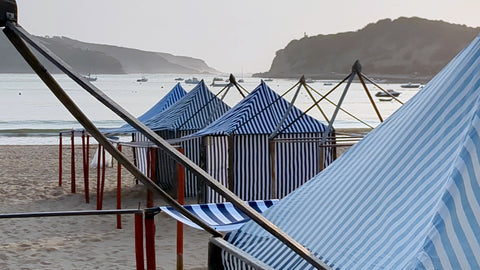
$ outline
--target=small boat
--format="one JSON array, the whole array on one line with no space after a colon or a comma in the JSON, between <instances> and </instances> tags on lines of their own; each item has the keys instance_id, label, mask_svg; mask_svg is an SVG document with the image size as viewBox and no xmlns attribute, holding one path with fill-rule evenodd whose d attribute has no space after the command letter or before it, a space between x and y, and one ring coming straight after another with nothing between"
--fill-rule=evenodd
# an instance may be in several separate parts
<instances>
[{"instance_id":1,"label":"small boat","mask_svg":"<svg viewBox=\"0 0 480 270\"><path fill-rule=\"evenodd\" d=\"M139 79L137 79L137 82L146 82L149 80L145 77L143 76Z\"/></svg>"},{"instance_id":2,"label":"small boat","mask_svg":"<svg viewBox=\"0 0 480 270\"><path fill-rule=\"evenodd\" d=\"M97 77L90 76L92 75L90 74L86 75L88 76L83 76L83 78L87 79L89 81L96 81L97 79Z\"/></svg>"},{"instance_id":3,"label":"small boat","mask_svg":"<svg viewBox=\"0 0 480 270\"><path fill-rule=\"evenodd\" d=\"M394 99L390 97L382 97L378 99L380 100L378 101L391 101Z\"/></svg>"},{"instance_id":4,"label":"small boat","mask_svg":"<svg viewBox=\"0 0 480 270\"><path fill-rule=\"evenodd\" d=\"M274 80L270 78L266 78L265 80L264 78L264 82L270 82Z\"/></svg>"},{"instance_id":5,"label":"small boat","mask_svg":"<svg viewBox=\"0 0 480 270\"><path fill-rule=\"evenodd\" d=\"M214 80L211 85L211 86L216 87L224 87L229 85L229 81L228 80L224 83L222 82L218 82Z\"/></svg>"},{"instance_id":6,"label":"small boat","mask_svg":"<svg viewBox=\"0 0 480 270\"><path fill-rule=\"evenodd\" d=\"M243 83L244 81L244 79L239 79L238 81L239 83Z\"/></svg>"},{"instance_id":7,"label":"small boat","mask_svg":"<svg viewBox=\"0 0 480 270\"><path fill-rule=\"evenodd\" d=\"M213 80L214 81L223 81L223 79L218 77L214 77Z\"/></svg>"},{"instance_id":8,"label":"small boat","mask_svg":"<svg viewBox=\"0 0 480 270\"><path fill-rule=\"evenodd\" d=\"M198 84L200 81L195 77L194 77L190 79L186 79L184 82L187 84Z\"/></svg>"},{"instance_id":9,"label":"small boat","mask_svg":"<svg viewBox=\"0 0 480 270\"><path fill-rule=\"evenodd\" d=\"M402 84L401 87L404 88L416 88L420 87L420 84L414 84L410 82L407 84Z\"/></svg>"},{"instance_id":10,"label":"small boat","mask_svg":"<svg viewBox=\"0 0 480 270\"><path fill-rule=\"evenodd\" d=\"M305 81L305 83L314 83L315 81L313 79L309 78L308 77Z\"/></svg>"},{"instance_id":11,"label":"small boat","mask_svg":"<svg viewBox=\"0 0 480 270\"><path fill-rule=\"evenodd\" d=\"M179 78L175 78L175 81L182 81L185 79L180 77Z\"/></svg>"},{"instance_id":12,"label":"small boat","mask_svg":"<svg viewBox=\"0 0 480 270\"><path fill-rule=\"evenodd\" d=\"M394 90L390 89L387 90L388 93L381 91L378 92L374 95L377 97L389 97L393 96L394 97L398 97L400 94L401 93Z\"/></svg>"},{"instance_id":13,"label":"small boat","mask_svg":"<svg viewBox=\"0 0 480 270\"><path fill-rule=\"evenodd\" d=\"M325 87L326 86L330 86L334 84L331 82L324 82Z\"/></svg>"}]
</instances>

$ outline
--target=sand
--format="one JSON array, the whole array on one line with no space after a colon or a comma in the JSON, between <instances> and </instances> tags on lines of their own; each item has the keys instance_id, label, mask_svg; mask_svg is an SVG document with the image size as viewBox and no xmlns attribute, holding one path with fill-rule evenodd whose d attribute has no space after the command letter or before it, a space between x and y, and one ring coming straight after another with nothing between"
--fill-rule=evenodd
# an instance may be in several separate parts
<instances>
[{"instance_id":1,"label":"sand","mask_svg":"<svg viewBox=\"0 0 480 270\"><path fill-rule=\"evenodd\" d=\"M47 217L42 218L0 219L0 269L135 269L133 215L123 215L122 220L123 229L116 229L116 216ZM64 146L64 166L62 187L58 187L58 146L40 146L0 146L0 213L37 212L73 210L94 210L96 206L96 170L90 169L90 204L85 203L83 184L83 172L81 168L81 148L76 148L76 164L77 194L70 193L70 147ZM176 221L161 212L155 217L156 231L156 255L157 269L176 269ZM207 269L208 233L185 226L184 269ZM122 185L122 208L127 209L145 207L146 197L145 187L135 184L132 176L124 170ZM116 168L107 168L103 209L115 209L116 175ZM155 198L156 205L165 205L160 198ZM131 150L127 149L126 153L131 157Z\"/></svg>"},{"instance_id":2,"label":"sand","mask_svg":"<svg viewBox=\"0 0 480 270\"><path fill-rule=\"evenodd\" d=\"M106 216L45 217L41 218L0 219L0 269L135 269L134 230L134 215L123 215L122 220L123 229L116 229L116 216ZM80 146L76 146L76 194L71 193L70 161L71 149L70 145L63 146L63 186L58 186L58 145L45 145L25 146L0 146L0 213L13 213L79 210L96 210L96 169L90 168L90 203L86 205L83 184L82 154ZM176 221L164 213L160 213L155 217L156 233L156 257L157 269L176 269ZM185 226L184 269L198 270L207 268L208 233ZM123 168L122 175L122 209L146 208L146 187L136 184L133 177ZM103 209L116 209L116 166L112 168L107 167ZM131 160L133 155L130 147L123 151ZM159 206L167 205L159 198L155 198L155 204ZM337 155L341 154L349 147L343 147L337 150ZM90 156L91 161L96 147L92 145ZM187 203L194 203L194 198L187 198Z\"/></svg>"}]
</instances>

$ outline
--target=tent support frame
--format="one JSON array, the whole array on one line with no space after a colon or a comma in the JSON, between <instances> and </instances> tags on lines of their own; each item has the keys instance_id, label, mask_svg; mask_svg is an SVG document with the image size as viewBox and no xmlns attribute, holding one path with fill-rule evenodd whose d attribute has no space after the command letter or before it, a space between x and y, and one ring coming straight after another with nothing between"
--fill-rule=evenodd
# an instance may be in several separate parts
<instances>
[{"instance_id":1,"label":"tent support frame","mask_svg":"<svg viewBox=\"0 0 480 270\"><path fill-rule=\"evenodd\" d=\"M158 186L141 172L114 146L107 139L86 116L70 98L24 43L24 39L40 53L106 106L164 150L175 160L190 170L242 211L254 221L315 267L319 269L330 269L330 267L313 254L306 248L241 200L233 193L220 184L216 180L190 160L184 156L160 137L85 79L71 69L68 65L42 45L32 39L29 33L16 24L16 20L7 21L3 31L15 47L37 74L52 91L57 98L95 139L104 145L108 152L149 189L154 191L167 201L174 208L214 236L221 237L221 234L190 213ZM0 13L5 11L0 9Z\"/></svg>"}]
</instances>

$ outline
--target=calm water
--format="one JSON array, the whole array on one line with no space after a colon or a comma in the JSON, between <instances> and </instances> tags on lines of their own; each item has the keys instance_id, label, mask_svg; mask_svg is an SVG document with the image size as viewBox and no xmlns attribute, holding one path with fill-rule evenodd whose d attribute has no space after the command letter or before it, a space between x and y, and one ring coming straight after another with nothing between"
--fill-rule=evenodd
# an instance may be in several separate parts
<instances>
[{"instance_id":1,"label":"calm water","mask_svg":"<svg viewBox=\"0 0 480 270\"><path fill-rule=\"evenodd\" d=\"M0 74L0 144L58 144L58 130L65 130L82 127L70 114L36 75L32 74ZM177 83L173 78L182 77L186 79L192 77L203 78L208 85L212 83L213 75L193 75L189 76L173 74L145 74L149 81L141 84L135 81L143 75L137 73L127 75L98 75L98 80L93 83L119 104L135 116L141 115L159 100ZM122 120L78 86L65 75L53 75L57 80L90 119L99 127L116 127L125 124ZM365 93L360 84L354 82L345 98L343 108L352 114L373 126L379 123L378 118ZM275 91L281 94L296 84L297 80L275 79L266 83ZM376 103L382 116L386 118L402 105L394 101L380 101L375 97ZM399 99L405 102L416 93L419 89L402 89L399 84L379 84L383 89L393 89L401 92ZM335 127L366 127L344 113L340 112L335 123ZM294 105L306 111L313 103L306 91L302 89ZM336 85L326 86L322 80L309 84L322 95L326 93ZM242 85L248 91L252 91L260 82L260 78L244 78ZM230 92L225 98L226 103L233 106L241 100L241 96L232 88ZM329 118L333 114L334 106L327 102L323 101L319 104ZM336 104L345 86L341 86L328 97ZM314 117L325 122L323 116L316 108L308 113ZM368 85L370 93L374 94L379 90L372 85ZM181 83L187 91L192 89L195 85ZM223 87L210 87L211 92L218 93ZM285 96L287 100L291 100L295 91ZM318 98L317 94L313 95Z\"/></svg>"}]
</instances>

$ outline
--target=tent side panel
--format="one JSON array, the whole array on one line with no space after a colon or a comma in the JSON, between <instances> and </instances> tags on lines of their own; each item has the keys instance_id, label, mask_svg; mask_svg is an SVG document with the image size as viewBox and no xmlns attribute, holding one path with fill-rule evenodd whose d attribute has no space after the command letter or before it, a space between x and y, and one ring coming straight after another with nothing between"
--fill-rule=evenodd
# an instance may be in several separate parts
<instances>
[{"instance_id":1,"label":"tent side panel","mask_svg":"<svg viewBox=\"0 0 480 270\"><path fill-rule=\"evenodd\" d=\"M134 148L135 155L136 159L136 164L139 170L145 175L147 175L147 152L146 148ZM133 141L136 142L149 141L143 134L139 133L134 133L133 136Z\"/></svg>"},{"instance_id":2,"label":"tent side panel","mask_svg":"<svg viewBox=\"0 0 480 270\"><path fill-rule=\"evenodd\" d=\"M206 170L209 174L223 185L228 187L228 136L209 136L205 139L207 140L206 153ZM206 195L208 203L218 203L226 201L222 196L213 190L209 187L207 187Z\"/></svg>"},{"instance_id":3,"label":"tent side panel","mask_svg":"<svg viewBox=\"0 0 480 270\"><path fill-rule=\"evenodd\" d=\"M323 150L319 147L315 141L308 141L305 139L318 137L320 135L313 133L308 134L282 134L278 136L278 139L290 139L286 141L275 142L275 160L276 192L278 198L283 198L317 174L322 169L320 164L322 161Z\"/></svg>"},{"instance_id":4,"label":"tent side panel","mask_svg":"<svg viewBox=\"0 0 480 270\"><path fill-rule=\"evenodd\" d=\"M196 164L200 166L201 144L201 138L194 138L196 139L187 140L182 142L181 145L184 150L185 157L186 156ZM197 177L189 170L185 169L185 197L193 197L197 195ZM183 134L184 137L188 134Z\"/></svg>"},{"instance_id":5,"label":"tent side panel","mask_svg":"<svg viewBox=\"0 0 480 270\"><path fill-rule=\"evenodd\" d=\"M235 183L234 192L236 194L243 200L261 200L270 199L271 193L270 161L269 154L269 144L268 135L239 135L234 137L234 145L235 149L234 154L234 179Z\"/></svg>"}]
</instances>

